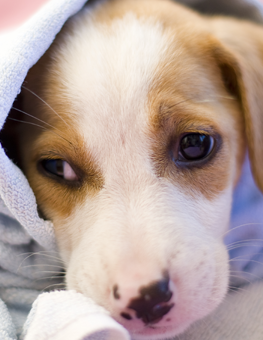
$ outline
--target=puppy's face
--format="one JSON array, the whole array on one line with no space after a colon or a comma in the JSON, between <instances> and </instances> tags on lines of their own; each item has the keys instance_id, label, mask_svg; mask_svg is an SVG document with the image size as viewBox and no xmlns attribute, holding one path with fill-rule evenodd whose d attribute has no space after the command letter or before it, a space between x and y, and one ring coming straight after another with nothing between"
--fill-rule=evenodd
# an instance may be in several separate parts
<instances>
[{"instance_id":1,"label":"puppy's face","mask_svg":"<svg viewBox=\"0 0 263 340\"><path fill-rule=\"evenodd\" d=\"M208 29L208 22L188 10L167 1L137 1L111 1L94 8L86 8L66 25L49 51L29 73L24 92L24 111L40 119L24 118L29 124L21 129L20 140L23 169L36 196L39 207L45 217L53 221L59 248L67 270L67 287L78 291L90 297L110 311L111 315L133 334L134 339L155 339L180 333L191 323L209 313L222 301L228 287L228 255L222 240L228 226L233 188L238 177L245 150L244 123L239 94L228 61L218 61L216 54L219 44ZM43 125L41 129L32 124Z\"/></svg>"}]
</instances>

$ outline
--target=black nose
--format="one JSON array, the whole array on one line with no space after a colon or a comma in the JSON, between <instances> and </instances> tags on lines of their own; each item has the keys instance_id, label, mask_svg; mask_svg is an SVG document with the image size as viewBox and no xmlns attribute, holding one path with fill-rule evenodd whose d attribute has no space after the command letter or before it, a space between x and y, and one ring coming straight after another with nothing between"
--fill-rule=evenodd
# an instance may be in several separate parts
<instances>
[{"instance_id":1,"label":"black nose","mask_svg":"<svg viewBox=\"0 0 263 340\"><path fill-rule=\"evenodd\" d=\"M136 316L142 320L146 324L152 323L156 323L160 321L164 315L168 313L174 305L173 303L169 304L167 303L171 298L173 293L169 290L169 280L168 278L156 282L156 281L140 289L140 295L138 298L132 299L128 307L129 308L135 310Z\"/></svg>"}]
</instances>

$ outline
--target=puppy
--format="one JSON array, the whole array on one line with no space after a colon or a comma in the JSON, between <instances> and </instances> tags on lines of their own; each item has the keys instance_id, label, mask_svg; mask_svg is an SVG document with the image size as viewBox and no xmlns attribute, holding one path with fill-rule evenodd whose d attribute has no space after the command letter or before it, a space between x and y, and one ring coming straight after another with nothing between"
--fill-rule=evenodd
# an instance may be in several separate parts
<instances>
[{"instance_id":1,"label":"puppy","mask_svg":"<svg viewBox=\"0 0 263 340\"><path fill-rule=\"evenodd\" d=\"M228 228L233 189L238 180L247 146L255 181L263 190L263 113L263 29L257 25L232 19L204 17L169 0L108 0L90 4L67 22L48 51L30 71L23 86L23 121L18 135L21 166L35 194L39 208L44 217L53 221L59 249L66 268L66 286L92 298L107 309L113 317L130 331L134 339L157 339L177 335L195 321L205 316L217 307L224 298L228 288L229 272L228 255L223 239Z\"/></svg>"}]
</instances>

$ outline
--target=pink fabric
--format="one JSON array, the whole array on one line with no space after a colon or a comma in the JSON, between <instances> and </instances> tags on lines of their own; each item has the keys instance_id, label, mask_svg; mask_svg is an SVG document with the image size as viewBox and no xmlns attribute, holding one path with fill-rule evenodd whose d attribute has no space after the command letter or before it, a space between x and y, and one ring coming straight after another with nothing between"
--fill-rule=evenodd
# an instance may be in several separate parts
<instances>
[{"instance_id":1,"label":"pink fabric","mask_svg":"<svg viewBox=\"0 0 263 340\"><path fill-rule=\"evenodd\" d=\"M0 0L0 31L8 29L17 26L21 24L25 21L33 14L44 4L49 0Z\"/></svg>"}]
</instances>

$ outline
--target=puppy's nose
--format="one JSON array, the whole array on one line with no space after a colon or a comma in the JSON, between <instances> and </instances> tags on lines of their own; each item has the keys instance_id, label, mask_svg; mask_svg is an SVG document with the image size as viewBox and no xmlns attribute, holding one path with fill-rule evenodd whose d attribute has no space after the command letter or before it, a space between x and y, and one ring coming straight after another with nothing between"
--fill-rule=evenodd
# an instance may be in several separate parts
<instances>
[{"instance_id":1,"label":"puppy's nose","mask_svg":"<svg viewBox=\"0 0 263 340\"><path fill-rule=\"evenodd\" d=\"M137 318L140 318L146 324L152 323L151 324L159 322L162 318L165 315L169 312L174 305L174 303L168 304L173 294L169 288L169 279L167 278L150 284L147 286L143 287L139 290L140 296L135 298L131 300L128 306L129 309L133 309L136 313Z\"/></svg>"}]
</instances>

